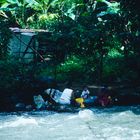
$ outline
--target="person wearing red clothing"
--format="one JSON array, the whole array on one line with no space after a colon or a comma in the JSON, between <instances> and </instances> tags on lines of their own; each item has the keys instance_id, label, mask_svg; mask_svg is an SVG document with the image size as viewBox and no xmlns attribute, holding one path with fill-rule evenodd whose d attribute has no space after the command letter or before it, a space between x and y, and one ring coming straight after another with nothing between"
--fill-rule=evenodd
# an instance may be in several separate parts
<instances>
[{"instance_id":1,"label":"person wearing red clothing","mask_svg":"<svg viewBox=\"0 0 140 140\"><path fill-rule=\"evenodd\" d=\"M112 100L110 95L109 94L108 88L106 87L104 87L100 89L98 96L98 101L100 105L104 107L108 105L110 105Z\"/></svg>"}]
</instances>

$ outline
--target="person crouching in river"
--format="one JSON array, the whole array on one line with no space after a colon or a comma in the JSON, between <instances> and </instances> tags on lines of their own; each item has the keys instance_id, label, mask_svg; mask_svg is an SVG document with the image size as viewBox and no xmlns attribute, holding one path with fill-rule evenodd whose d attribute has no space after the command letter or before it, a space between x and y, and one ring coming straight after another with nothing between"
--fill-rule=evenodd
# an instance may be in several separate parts
<instances>
[{"instance_id":1,"label":"person crouching in river","mask_svg":"<svg viewBox=\"0 0 140 140\"><path fill-rule=\"evenodd\" d=\"M89 98L89 95L90 93L87 87L88 86L84 86L83 90L81 94L81 97L80 98L76 98L75 100L77 103L78 104L79 104L81 108L84 108L85 106L84 101L85 103L85 100Z\"/></svg>"},{"instance_id":2,"label":"person crouching in river","mask_svg":"<svg viewBox=\"0 0 140 140\"><path fill-rule=\"evenodd\" d=\"M88 98L90 93L87 87L85 86L82 92L81 97L81 98L86 99Z\"/></svg>"}]
</instances>

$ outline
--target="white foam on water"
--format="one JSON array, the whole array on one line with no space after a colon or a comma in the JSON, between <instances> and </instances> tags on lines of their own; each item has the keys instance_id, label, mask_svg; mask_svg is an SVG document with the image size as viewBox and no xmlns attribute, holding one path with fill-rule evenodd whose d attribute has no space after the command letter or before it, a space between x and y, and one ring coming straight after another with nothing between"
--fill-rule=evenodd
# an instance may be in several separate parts
<instances>
[{"instance_id":1,"label":"white foam on water","mask_svg":"<svg viewBox=\"0 0 140 140\"><path fill-rule=\"evenodd\" d=\"M67 120L70 120L78 118L77 117L77 115L72 115L68 117Z\"/></svg>"},{"instance_id":2,"label":"white foam on water","mask_svg":"<svg viewBox=\"0 0 140 140\"><path fill-rule=\"evenodd\" d=\"M12 121L14 120L7 122L3 123L0 127L0 128L11 127L25 126L28 125L38 125L38 122L33 118L27 118L21 117L17 117L16 120Z\"/></svg>"},{"instance_id":3,"label":"white foam on water","mask_svg":"<svg viewBox=\"0 0 140 140\"><path fill-rule=\"evenodd\" d=\"M87 109L83 109L77 113L55 113L51 114L46 112L39 112L35 114L31 115L26 114L21 114L21 116L13 115L1 115L0 118L0 140L14 140L18 139L23 140L38 140L38 138L41 140L46 140L44 139L51 140L93 140L91 139L98 140L103 140L107 139L112 140L140 140L140 115L138 115L132 112L130 107L124 108L119 108L115 107L117 108L98 109L94 109L94 108L91 110Z\"/></svg>"},{"instance_id":4,"label":"white foam on water","mask_svg":"<svg viewBox=\"0 0 140 140\"><path fill-rule=\"evenodd\" d=\"M80 118L84 120L91 120L95 118L93 112L92 111L88 109L84 109L84 110L79 111L78 115L79 117Z\"/></svg>"}]
</instances>

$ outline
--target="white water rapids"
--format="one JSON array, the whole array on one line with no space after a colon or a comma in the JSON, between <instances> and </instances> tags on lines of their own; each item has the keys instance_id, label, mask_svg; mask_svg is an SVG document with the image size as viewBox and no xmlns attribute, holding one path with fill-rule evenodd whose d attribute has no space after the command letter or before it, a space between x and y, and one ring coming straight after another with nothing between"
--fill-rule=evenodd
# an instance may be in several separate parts
<instances>
[{"instance_id":1,"label":"white water rapids","mask_svg":"<svg viewBox=\"0 0 140 140\"><path fill-rule=\"evenodd\" d=\"M51 112L45 111L37 112L19 113L21 114L13 113L0 113L0 140L140 140L140 106L132 106L130 107L115 107L103 109L101 108L94 108L86 110L86 109L76 113L63 113Z\"/></svg>"}]
</instances>

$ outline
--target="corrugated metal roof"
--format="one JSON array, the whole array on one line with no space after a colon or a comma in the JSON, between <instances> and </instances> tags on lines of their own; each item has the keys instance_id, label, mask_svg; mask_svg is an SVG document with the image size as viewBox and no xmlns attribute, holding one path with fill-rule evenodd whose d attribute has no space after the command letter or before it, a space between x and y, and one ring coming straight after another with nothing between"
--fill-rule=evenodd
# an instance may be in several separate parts
<instances>
[{"instance_id":1,"label":"corrugated metal roof","mask_svg":"<svg viewBox=\"0 0 140 140\"><path fill-rule=\"evenodd\" d=\"M42 32L50 32L48 30L38 29L22 29L15 27L14 28L12 27L8 28L13 32L18 33L29 33Z\"/></svg>"}]
</instances>

